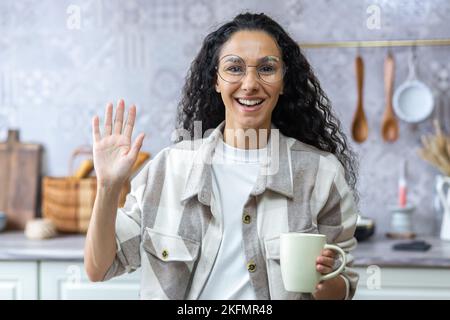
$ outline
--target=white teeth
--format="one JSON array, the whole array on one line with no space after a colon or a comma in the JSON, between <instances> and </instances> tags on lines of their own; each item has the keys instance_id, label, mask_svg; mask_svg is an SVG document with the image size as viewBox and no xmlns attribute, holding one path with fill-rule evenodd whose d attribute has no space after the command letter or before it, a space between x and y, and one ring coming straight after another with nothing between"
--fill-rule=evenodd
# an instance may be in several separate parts
<instances>
[{"instance_id":1,"label":"white teeth","mask_svg":"<svg viewBox=\"0 0 450 320\"><path fill-rule=\"evenodd\" d=\"M264 100L261 99L257 100L250 100L242 99L238 99L239 103L244 104L242 105L247 105L252 106L260 103Z\"/></svg>"}]
</instances>

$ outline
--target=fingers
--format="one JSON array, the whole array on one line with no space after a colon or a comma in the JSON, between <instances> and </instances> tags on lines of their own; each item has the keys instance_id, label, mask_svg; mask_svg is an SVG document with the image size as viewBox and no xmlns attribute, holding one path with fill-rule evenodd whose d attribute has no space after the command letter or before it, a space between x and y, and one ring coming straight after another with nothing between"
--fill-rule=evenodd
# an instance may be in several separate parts
<instances>
[{"instance_id":1,"label":"fingers","mask_svg":"<svg viewBox=\"0 0 450 320\"><path fill-rule=\"evenodd\" d=\"M135 105L132 105L129 110L128 113L126 124L124 131L125 136L126 136L131 140L133 130L135 122L136 114L136 109Z\"/></svg>"},{"instance_id":2,"label":"fingers","mask_svg":"<svg viewBox=\"0 0 450 320\"><path fill-rule=\"evenodd\" d=\"M116 134L121 134L123 125L124 107L124 103L123 99L120 99L117 107L115 116L113 133Z\"/></svg>"},{"instance_id":3,"label":"fingers","mask_svg":"<svg viewBox=\"0 0 450 320\"><path fill-rule=\"evenodd\" d=\"M105 110L105 120L104 133L105 137L107 135L111 135L112 133L112 119L113 107L112 103L108 103Z\"/></svg>"},{"instance_id":4,"label":"fingers","mask_svg":"<svg viewBox=\"0 0 450 320\"><path fill-rule=\"evenodd\" d=\"M327 274L332 272L333 270L334 269L325 265L319 264L316 265L316 269L319 273L323 274Z\"/></svg>"},{"instance_id":5,"label":"fingers","mask_svg":"<svg viewBox=\"0 0 450 320\"><path fill-rule=\"evenodd\" d=\"M99 123L99 119L98 116L94 116L92 120L92 124L93 142L95 143L99 141L100 139Z\"/></svg>"},{"instance_id":6,"label":"fingers","mask_svg":"<svg viewBox=\"0 0 450 320\"><path fill-rule=\"evenodd\" d=\"M139 152L142 146L145 135L144 133L141 133L135 140L129 152L129 156L133 159L134 162L136 160Z\"/></svg>"},{"instance_id":7,"label":"fingers","mask_svg":"<svg viewBox=\"0 0 450 320\"><path fill-rule=\"evenodd\" d=\"M135 122L136 116L136 109L135 104L131 106L128 112L125 128L123 128L123 124L125 107L124 100L120 99L118 102L114 120L114 129L112 121L113 111L113 103L108 103L105 110L105 117L104 134L105 136L113 134L122 134L122 129L124 134L131 140L131 138ZM100 132L99 137L100 139Z\"/></svg>"},{"instance_id":8,"label":"fingers","mask_svg":"<svg viewBox=\"0 0 450 320\"><path fill-rule=\"evenodd\" d=\"M322 251L322 255L325 256L332 258L334 258L336 254L333 250L326 249Z\"/></svg>"},{"instance_id":9,"label":"fingers","mask_svg":"<svg viewBox=\"0 0 450 320\"><path fill-rule=\"evenodd\" d=\"M322 251L322 255L317 258L316 261L316 267L317 271L323 274L326 274L332 272L334 267L335 259L334 260L335 255L334 251L326 249Z\"/></svg>"},{"instance_id":10,"label":"fingers","mask_svg":"<svg viewBox=\"0 0 450 320\"><path fill-rule=\"evenodd\" d=\"M323 265L327 267L333 267L334 265L334 261L336 261L332 258L327 257L323 256L321 256L316 259L316 263Z\"/></svg>"}]
</instances>

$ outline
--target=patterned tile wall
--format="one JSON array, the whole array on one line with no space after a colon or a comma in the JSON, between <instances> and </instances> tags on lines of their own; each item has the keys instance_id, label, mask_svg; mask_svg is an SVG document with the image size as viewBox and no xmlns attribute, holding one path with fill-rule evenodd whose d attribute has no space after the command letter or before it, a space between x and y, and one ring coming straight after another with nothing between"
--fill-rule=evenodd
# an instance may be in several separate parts
<instances>
[{"instance_id":1,"label":"patterned tile wall","mask_svg":"<svg viewBox=\"0 0 450 320\"><path fill-rule=\"evenodd\" d=\"M241 11L266 12L283 25L299 42L315 42L319 41L450 38L450 2L443 0L426 1L414 0L319 0L315 1L231 0L226 1L212 0L80 0L64 1L1 0L0 6L0 140L5 140L7 127L20 127L22 141L42 143L45 148L44 175L68 175L68 160L73 149L91 142L90 121L92 115L99 114L102 119L105 103L124 97L127 103L135 103L138 107L137 132L146 132L147 137L143 148L155 154L170 143L170 134L173 128L176 106L186 72L205 35ZM390 218L387 206L396 202L396 187L400 161L408 158L410 169L410 199L417 207L414 220L416 231L421 234L437 234L438 211L433 205L435 171L416 156L420 135L431 130L431 120L414 127L401 122L399 140L391 145L382 141L380 131L384 104L383 63L387 50L383 48L361 49L366 69L364 101L369 122L369 139L361 145L352 144L360 155L361 164L360 177L361 209L363 214L376 219L379 234L388 231ZM353 62L358 50L349 49L309 49L305 51L348 134L356 104L356 88ZM449 47L421 47L417 49L419 75L423 81L432 87L444 127L450 132L448 83L450 70ZM393 48L396 63L396 86L406 79L409 48ZM379 19L373 25L373 10L377 11Z\"/></svg>"}]
</instances>

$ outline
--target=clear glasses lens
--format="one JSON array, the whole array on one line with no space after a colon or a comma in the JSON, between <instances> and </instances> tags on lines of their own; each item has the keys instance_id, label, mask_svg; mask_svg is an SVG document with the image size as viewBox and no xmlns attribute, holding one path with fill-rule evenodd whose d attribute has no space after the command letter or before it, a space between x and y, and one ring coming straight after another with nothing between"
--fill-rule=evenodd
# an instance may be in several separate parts
<instances>
[{"instance_id":1,"label":"clear glasses lens","mask_svg":"<svg viewBox=\"0 0 450 320\"><path fill-rule=\"evenodd\" d=\"M219 61L218 72L220 77L225 81L232 83L236 83L242 80L242 78L246 75L247 71L247 66L243 59L238 56L229 55L224 57ZM263 59L258 66L255 66L259 78L263 81L269 83L274 83L278 82L282 80L284 75L284 68L282 63L278 57L272 56L268 56Z\"/></svg>"}]
</instances>

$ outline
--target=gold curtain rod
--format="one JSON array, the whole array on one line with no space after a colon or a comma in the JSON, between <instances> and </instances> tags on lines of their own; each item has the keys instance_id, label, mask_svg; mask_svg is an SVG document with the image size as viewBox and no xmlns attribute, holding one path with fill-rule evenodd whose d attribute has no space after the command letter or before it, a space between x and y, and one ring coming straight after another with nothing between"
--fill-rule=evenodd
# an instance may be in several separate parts
<instances>
[{"instance_id":1,"label":"gold curtain rod","mask_svg":"<svg viewBox=\"0 0 450 320\"><path fill-rule=\"evenodd\" d=\"M450 46L450 39L430 39L426 40L385 40L379 41L352 41L330 42L308 43L299 43L301 48L350 48L385 47L402 47L409 46L407 47L420 46Z\"/></svg>"}]
</instances>

